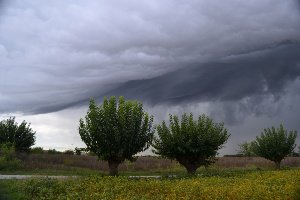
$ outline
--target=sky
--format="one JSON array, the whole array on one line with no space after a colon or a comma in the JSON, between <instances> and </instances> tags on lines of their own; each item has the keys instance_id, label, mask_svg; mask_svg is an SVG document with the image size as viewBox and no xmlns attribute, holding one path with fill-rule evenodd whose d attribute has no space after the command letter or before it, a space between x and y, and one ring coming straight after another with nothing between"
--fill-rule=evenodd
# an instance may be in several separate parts
<instances>
[{"instance_id":1,"label":"sky","mask_svg":"<svg viewBox=\"0 0 300 200\"><path fill-rule=\"evenodd\" d=\"M137 99L143 102L145 110L154 115L155 124L168 119L169 113L180 115L184 112L193 112L195 116L205 113L218 122L223 122L231 135L220 154L233 154L238 152L238 144L255 139L264 128L273 126L278 127L281 122L287 129L300 131L300 0L229 0L225 1L215 0L208 1L204 0L126 0L95 1L65 0L42 1L36 0L0 0L0 121L14 115L18 122L27 121L36 132L36 146L61 150L78 147L84 147L78 132L79 119L85 116L89 100L92 96L100 104L104 96L121 95L128 99ZM296 143L300 145L300 135Z\"/></svg>"}]
</instances>

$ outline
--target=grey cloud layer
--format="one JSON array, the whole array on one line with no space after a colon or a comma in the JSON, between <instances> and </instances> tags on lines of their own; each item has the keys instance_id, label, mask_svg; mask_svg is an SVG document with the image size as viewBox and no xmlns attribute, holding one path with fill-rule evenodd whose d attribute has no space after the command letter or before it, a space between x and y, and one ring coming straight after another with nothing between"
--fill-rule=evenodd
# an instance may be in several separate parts
<instances>
[{"instance_id":1,"label":"grey cloud layer","mask_svg":"<svg viewBox=\"0 0 300 200\"><path fill-rule=\"evenodd\" d=\"M151 103L175 103L220 100L218 101L239 100L247 96L257 97L265 94L280 95L288 83L296 79L299 74L298 60L300 35L300 19L298 1L289 0L283 1L266 0L248 1L228 0L226 4L219 1L201 1L197 0L181 1L170 0L164 1L57 1L45 2L30 0L8 1L2 6L0 24L0 113L16 112L31 113L43 113L52 112L84 102L91 96L101 96L105 94L122 94L143 99ZM292 44L282 44L282 41L291 41Z\"/></svg>"},{"instance_id":2,"label":"grey cloud layer","mask_svg":"<svg viewBox=\"0 0 300 200\"><path fill-rule=\"evenodd\" d=\"M294 85L299 85L300 69L300 43L285 43L275 47L237 56L231 56L219 62L204 64L195 64L189 67L165 74L151 79L131 81L112 91L106 95L123 95L127 97L144 100L153 105L161 104L174 105L178 105L191 104L201 102L210 102L211 107L208 113L216 118L219 118L229 124L235 124L242 121L248 115L252 114L259 115L263 114L268 116L277 115L278 107L285 102L280 100L289 97L293 94L300 95L300 91L299 87L291 87ZM289 114L296 118L300 114L298 108ZM289 103L297 104L297 100Z\"/></svg>"},{"instance_id":3,"label":"grey cloud layer","mask_svg":"<svg viewBox=\"0 0 300 200\"><path fill-rule=\"evenodd\" d=\"M283 90L288 83L295 81L296 78L300 77L300 43L294 44L285 44L269 49L263 50L263 52L255 52L240 56L233 56L237 58L226 58L222 61L206 64L195 64L176 71L165 74L161 76L150 79L131 81L110 93L114 94L122 95L134 98L139 98L155 104L160 103L178 103L188 101L230 101L239 100L246 97L269 95L280 96Z\"/></svg>"}]
</instances>

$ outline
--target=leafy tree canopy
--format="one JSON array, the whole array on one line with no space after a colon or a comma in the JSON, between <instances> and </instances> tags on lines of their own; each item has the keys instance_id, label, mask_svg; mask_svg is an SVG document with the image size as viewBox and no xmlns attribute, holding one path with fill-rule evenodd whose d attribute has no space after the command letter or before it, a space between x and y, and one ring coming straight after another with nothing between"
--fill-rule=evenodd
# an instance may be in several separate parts
<instances>
[{"instance_id":1,"label":"leafy tree canopy","mask_svg":"<svg viewBox=\"0 0 300 200\"><path fill-rule=\"evenodd\" d=\"M254 143L253 141L251 142L245 142L241 144L239 144L239 149L240 147L239 153L243 155L244 156L250 157L252 156L256 156L256 154L254 152Z\"/></svg>"},{"instance_id":2,"label":"leafy tree canopy","mask_svg":"<svg viewBox=\"0 0 300 200\"><path fill-rule=\"evenodd\" d=\"M31 146L35 144L35 132L30 128L30 124L26 124L28 123L24 121L19 125L15 120L15 117L11 117L8 119L4 120L0 122L0 144L9 143L13 145L14 145L16 151L19 152L27 152L29 151Z\"/></svg>"},{"instance_id":3,"label":"leafy tree canopy","mask_svg":"<svg viewBox=\"0 0 300 200\"><path fill-rule=\"evenodd\" d=\"M164 121L159 125L157 126L158 138L154 138L153 147L155 148L154 153L172 159L176 160L187 169L188 173L194 174L198 167L202 165L207 166L213 162L218 150L219 150L229 137L229 135L224 127L224 123L214 123L212 119L204 115L199 116L197 121L193 119L193 115L192 113L188 116L187 114L183 114L180 122L178 116L174 115L175 116L170 115L170 121L168 127Z\"/></svg>"},{"instance_id":4,"label":"leafy tree canopy","mask_svg":"<svg viewBox=\"0 0 300 200\"><path fill-rule=\"evenodd\" d=\"M254 145L254 153L258 155L274 162L275 162L277 168L280 168L280 164L281 162L288 154L292 153L296 145L295 146L295 142L297 135L297 131L292 131L288 132L285 128L284 130L282 123L279 128L271 127L273 128L266 128L261 134L261 136L257 136L255 141L253 145Z\"/></svg>"},{"instance_id":5,"label":"leafy tree canopy","mask_svg":"<svg viewBox=\"0 0 300 200\"><path fill-rule=\"evenodd\" d=\"M142 103L130 100L126 101L123 97L119 97L118 101L114 96L107 99L105 97L102 105L97 105L93 99L91 99L88 112L84 119L80 119L79 132L80 136L87 146L88 150L95 153L100 159L108 161L110 169L110 175L117 175L118 171L117 172L118 165L126 159L133 160L133 155L147 149L151 143L154 131L152 127L153 121L153 117L148 115L148 113L144 111Z\"/></svg>"}]
</instances>

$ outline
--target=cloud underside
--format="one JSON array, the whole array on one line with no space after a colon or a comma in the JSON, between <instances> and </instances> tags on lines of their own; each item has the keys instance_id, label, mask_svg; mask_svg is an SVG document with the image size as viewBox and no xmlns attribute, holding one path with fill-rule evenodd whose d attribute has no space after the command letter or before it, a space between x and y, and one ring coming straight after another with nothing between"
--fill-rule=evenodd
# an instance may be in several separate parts
<instances>
[{"instance_id":1,"label":"cloud underside","mask_svg":"<svg viewBox=\"0 0 300 200\"><path fill-rule=\"evenodd\" d=\"M223 61L204 64L192 64L182 69L149 79L129 81L116 89L108 92L107 95L122 95L130 98L134 98L146 101L151 104L168 103L173 104L189 102L218 101L235 101L240 100L246 97L254 97L271 95L277 98L284 94L284 90L287 85L295 81L300 75L300 44L285 44L272 48L259 50L242 55L234 55L223 59Z\"/></svg>"},{"instance_id":2,"label":"cloud underside","mask_svg":"<svg viewBox=\"0 0 300 200\"><path fill-rule=\"evenodd\" d=\"M96 84L84 95L62 102L55 102L44 104L39 104L30 108L30 113L44 113L58 111L70 107L86 105L91 97L97 98L100 102L104 96L124 96L129 99L135 99L140 100L151 106L162 104L171 105L191 104L202 102L218 103L223 102L228 106L228 102L237 103L246 99L246 107L251 110L251 107L257 106L266 99L278 100L285 95L289 85L296 81L300 76L300 43L288 43L269 48L258 50L251 52L225 57L220 62L202 63L192 63L177 70L149 79L133 80L123 83L115 84L109 91L105 92L98 91ZM299 94L299 90L294 92Z\"/></svg>"},{"instance_id":3,"label":"cloud underside","mask_svg":"<svg viewBox=\"0 0 300 200\"><path fill-rule=\"evenodd\" d=\"M222 5L216 1L188 1L182 4L174 0L164 1L146 1L121 3L117 1L85 1L56 1L46 4L36 1L2 1L0 16L0 114L19 112L26 114L49 113L76 106L87 105L90 96L100 99L104 96L122 95L128 98L141 100L150 106L195 104L204 102L215 103L240 103L249 110L256 105L267 100L277 101L285 95L290 86L299 77L300 27L299 1L289 0L275 4L270 0L259 0L253 2L230 0Z\"/></svg>"},{"instance_id":4,"label":"cloud underside","mask_svg":"<svg viewBox=\"0 0 300 200\"><path fill-rule=\"evenodd\" d=\"M179 70L165 74L161 76L149 79L130 81L115 89L105 94L107 96L114 95L118 96L122 95L128 98L141 100L149 104L154 107L161 104L166 107L171 106L180 105L186 108L185 112L193 112L199 114L204 112L228 124L234 124L241 123L248 116L253 115L257 116L264 115L269 117L282 119L284 117L277 114L283 110L288 108L287 104L293 104L298 105L294 96L300 95L299 79L300 75L300 44L285 43L269 48L258 50L240 55L233 55L225 58L219 62L200 64L196 63ZM290 113L289 117L296 118L299 113L299 105L288 113ZM204 110L194 105L209 103L209 109ZM105 95L101 95L99 100Z\"/></svg>"}]
</instances>

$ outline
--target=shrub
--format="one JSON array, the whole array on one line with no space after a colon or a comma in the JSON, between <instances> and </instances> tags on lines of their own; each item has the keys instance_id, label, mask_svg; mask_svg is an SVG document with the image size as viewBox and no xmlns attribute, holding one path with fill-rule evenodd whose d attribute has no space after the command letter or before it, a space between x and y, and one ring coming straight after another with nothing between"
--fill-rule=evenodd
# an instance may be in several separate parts
<instances>
[{"instance_id":1,"label":"shrub","mask_svg":"<svg viewBox=\"0 0 300 200\"><path fill-rule=\"evenodd\" d=\"M247 157L256 156L256 154L254 152L254 142L243 142L245 143L239 144L240 151L239 149L239 154L240 154Z\"/></svg>"},{"instance_id":2,"label":"shrub","mask_svg":"<svg viewBox=\"0 0 300 200\"><path fill-rule=\"evenodd\" d=\"M148 115L148 113L144 111L142 103L136 101L126 100L121 96L117 101L116 97L110 97L109 101L105 97L102 105L96 105L95 101L91 99L88 112L84 119L80 119L79 132L81 138L87 146L87 150L93 152L101 159L107 161L109 165L110 175L118 175L118 166L127 159L133 161L134 159L133 155L137 153L145 150L150 146L153 135L152 122L153 124L153 117Z\"/></svg>"},{"instance_id":3,"label":"shrub","mask_svg":"<svg viewBox=\"0 0 300 200\"><path fill-rule=\"evenodd\" d=\"M22 166L21 160L17 159L14 146L12 144L8 143L6 144L1 144L0 147L0 170L15 170L21 168Z\"/></svg>"},{"instance_id":4,"label":"shrub","mask_svg":"<svg viewBox=\"0 0 300 200\"><path fill-rule=\"evenodd\" d=\"M74 155L74 151L69 149L70 150L66 150L62 153L64 154L69 155Z\"/></svg>"},{"instance_id":5,"label":"shrub","mask_svg":"<svg viewBox=\"0 0 300 200\"><path fill-rule=\"evenodd\" d=\"M283 125L281 124L279 128L276 129L275 127L264 129L260 137L258 135L256 139L257 140L253 143L253 147L254 153L260 156L272 161L276 163L276 168L279 169L281 161L288 155L293 152L293 151L295 147L295 141L297 136L297 132L295 131L290 131L288 134L288 131L284 129Z\"/></svg>"},{"instance_id":6,"label":"shrub","mask_svg":"<svg viewBox=\"0 0 300 200\"><path fill-rule=\"evenodd\" d=\"M8 119L4 120L0 122L0 144L9 143L13 144L17 152L29 152L31 146L34 145L35 141L35 132L30 128L30 124L27 124L27 122L23 121L19 126L17 122L15 122L15 117L11 117Z\"/></svg>"},{"instance_id":7,"label":"shrub","mask_svg":"<svg viewBox=\"0 0 300 200\"><path fill-rule=\"evenodd\" d=\"M188 172L188 173L193 174L196 172L197 168L203 165L207 166L215 161L215 157L217 154L217 152L228 139L229 135L224 127L223 123L214 123L212 119L204 115L198 117L198 120L194 121L192 113L188 116L187 114L183 114L181 118L181 122L179 122L179 118L175 115L174 116L170 115L170 121L169 128L163 120L162 124L157 126L158 138L154 138L153 147L155 148L154 153L168 158L177 160L180 164L184 166Z\"/></svg>"},{"instance_id":8,"label":"shrub","mask_svg":"<svg viewBox=\"0 0 300 200\"><path fill-rule=\"evenodd\" d=\"M40 154L44 153L44 151L42 147L34 147L30 149L30 153L35 154Z\"/></svg>"},{"instance_id":9,"label":"shrub","mask_svg":"<svg viewBox=\"0 0 300 200\"><path fill-rule=\"evenodd\" d=\"M50 154L62 154L62 152L58 151L55 149L51 149L47 150L47 153Z\"/></svg>"}]
</instances>

